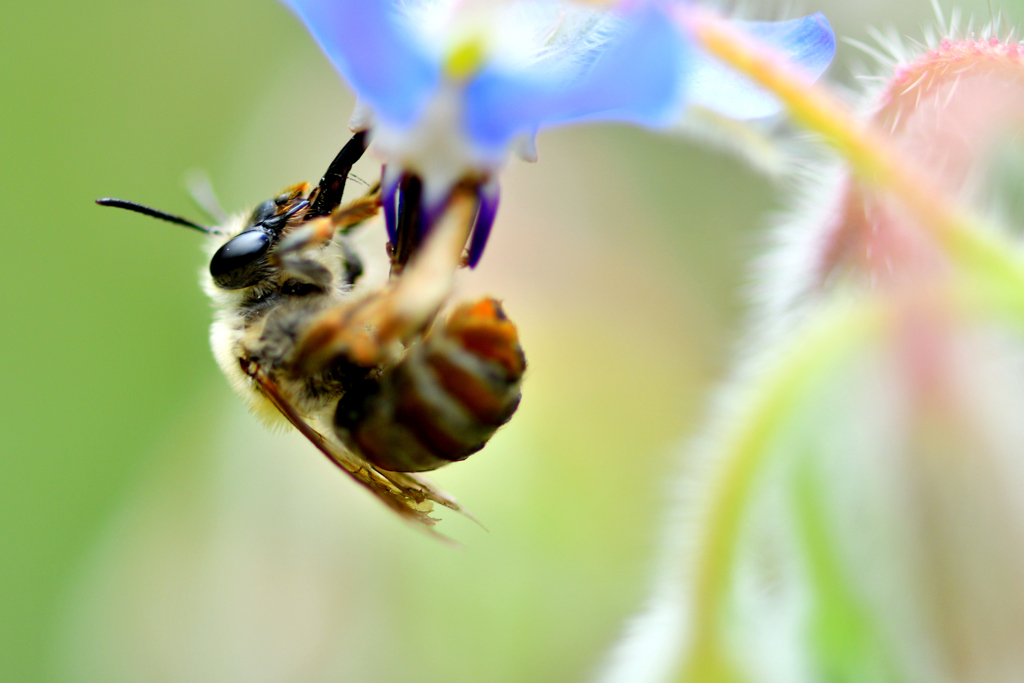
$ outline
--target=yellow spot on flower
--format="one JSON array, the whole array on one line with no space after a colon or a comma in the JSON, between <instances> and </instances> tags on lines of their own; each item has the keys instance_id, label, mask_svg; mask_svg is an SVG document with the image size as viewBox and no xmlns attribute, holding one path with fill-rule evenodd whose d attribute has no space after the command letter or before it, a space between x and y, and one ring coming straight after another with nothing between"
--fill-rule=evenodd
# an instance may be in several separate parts
<instances>
[{"instance_id":1,"label":"yellow spot on flower","mask_svg":"<svg viewBox=\"0 0 1024 683\"><path fill-rule=\"evenodd\" d=\"M459 42L450 52L444 66L445 74L453 80L460 81L467 79L479 71L485 61L486 47L482 37L476 36Z\"/></svg>"}]
</instances>

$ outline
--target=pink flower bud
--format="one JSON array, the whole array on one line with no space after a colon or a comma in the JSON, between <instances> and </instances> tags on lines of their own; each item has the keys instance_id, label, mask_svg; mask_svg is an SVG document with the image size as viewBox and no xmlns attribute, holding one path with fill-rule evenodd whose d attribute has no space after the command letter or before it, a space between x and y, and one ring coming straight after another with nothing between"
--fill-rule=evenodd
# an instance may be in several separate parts
<instances>
[{"instance_id":1,"label":"pink flower bud","mask_svg":"<svg viewBox=\"0 0 1024 683\"><path fill-rule=\"evenodd\" d=\"M950 200L982 210L980 189L988 185L993 155L1012 140L1024 124L1024 56L1018 44L991 38L984 40L943 40L939 46L895 69L891 79L875 98L868 121L888 138L896 152L930 182L934 190ZM900 282L942 268L943 259L921 235L921 229L883 189L846 175L832 204L832 214L826 219L814 274L819 287L830 279L850 272L869 277L872 282Z\"/></svg>"}]
</instances>

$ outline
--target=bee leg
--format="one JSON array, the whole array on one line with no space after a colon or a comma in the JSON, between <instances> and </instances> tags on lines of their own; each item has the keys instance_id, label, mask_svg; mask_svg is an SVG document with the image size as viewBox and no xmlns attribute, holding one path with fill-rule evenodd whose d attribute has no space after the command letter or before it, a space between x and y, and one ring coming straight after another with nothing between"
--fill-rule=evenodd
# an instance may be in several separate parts
<instances>
[{"instance_id":1,"label":"bee leg","mask_svg":"<svg viewBox=\"0 0 1024 683\"><path fill-rule=\"evenodd\" d=\"M383 291L353 304L348 304L325 312L307 328L306 333L298 342L296 361L304 372L316 372L342 355L357 364L368 367L377 366L398 343L404 343L427 328L451 294L456 270L462 265L462 254L477 210L476 197L472 192L457 188L444 215L435 226L400 275L394 278Z\"/></svg>"},{"instance_id":2,"label":"bee leg","mask_svg":"<svg viewBox=\"0 0 1024 683\"><path fill-rule=\"evenodd\" d=\"M461 509L453 498L435 489L428 482L407 476L395 476L395 472L385 474L338 449L321 434L306 422L283 394L277 384L255 360L241 358L240 362L243 372L255 382L261 391L275 406L288 421L339 469L357 482L405 520L423 525L428 532L447 542L451 540L431 529L437 520L429 515L434 502L461 513Z\"/></svg>"},{"instance_id":3,"label":"bee leg","mask_svg":"<svg viewBox=\"0 0 1024 683\"><path fill-rule=\"evenodd\" d=\"M271 254L271 258L282 261L289 256L305 250L325 245L333 239L336 229L330 217L320 217L303 223L283 235Z\"/></svg>"},{"instance_id":4,"label":"bee leg","mask_svg":"<svg viewBox=\"0 0 1024 683\"><path fill-rule=\"evenodd\" d=\"M337 230L345 231L373 216L379 211L380 204L379 191L375 189L366 195L346 206L336 210L330 215L308 221L293 229L284 236L270 255L270 259L287 271L308 282L324 287L330 284L332 277L322 264L302 256L302 251L322 247L334 239ZM345 261L343 277L347 284L352 285L363 273L362 260L342 237L341 246Z\"/></svg>"},{"instance_id":5,"label":"bee leg","mask_svg":"<svg viewBox=\"0 0 1024 683\"><path fill-rule=\"evenodd\" d=\"M379 181L370 187L366 194L346 205L335 210L331 215L331 219L339 232L346 233L377 215L382 206L380 183Z\"/></svg>"},{"instance_id":6,"label":"bee leg","mask_svg":"<svg viewBox=\"0 0 1024 683\"><path fill-rule=\"evenodd\" d=\"M365 322L376 321L377 337L385 344L395 340L405 341L426 328L450 296L454 285L455 273L462 264L462 256L477 210L477 198L473 192L458 187L454 192L444 215L433 228L400 276L393 279L380 301L380 310L374 312L375 317Z\"/></svg>"},{"instance_id":7,"label":"bee leg","mask_svg":"<svg viewBox=\"0 0 1024 683\"><path fill-rule=\"evenodd\" d=\"M317 217L306 221L287 233L276 246L273 253L279 259L286 255L308 249L323 246L333 239L336 231L346 232L376 215L381 207L379 188L374 188L365 195L345 206L337 209L328 216Z\"/></svg>"},{"instance_id":8,"label":"bee leg","mask_svg":"<svg viewBox=\"0 0 1024 683\"><path fill-rule=\"evenodd\" d=\"M454 498L440 489L421 474L415 473L379 471L380 475L386 478L398 487L412 495L416 492L427 496L427 500L457 512L486 530L485 526L473 515L459 505Z\"/></svg>"}]
</instances>

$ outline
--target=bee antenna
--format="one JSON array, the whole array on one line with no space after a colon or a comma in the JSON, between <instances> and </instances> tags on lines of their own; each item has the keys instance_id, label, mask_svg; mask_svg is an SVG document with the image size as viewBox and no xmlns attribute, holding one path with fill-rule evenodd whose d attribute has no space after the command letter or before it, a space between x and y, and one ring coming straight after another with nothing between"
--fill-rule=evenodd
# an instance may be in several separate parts
<instances>
[{"instance_id":1,"label":"bee antenna","mask_svg":"<svg viewBox=\"0 0 1024 683\"><path fill-rule=\"evenodd\" d=\"M218 232L211 228L200 225L182 217L164 212L141 204L125 200L113 198L102 198L94 201L99 205L125 209L173 223L194 229L207 234L212 234Z\"/></svg>"}]
</instances>

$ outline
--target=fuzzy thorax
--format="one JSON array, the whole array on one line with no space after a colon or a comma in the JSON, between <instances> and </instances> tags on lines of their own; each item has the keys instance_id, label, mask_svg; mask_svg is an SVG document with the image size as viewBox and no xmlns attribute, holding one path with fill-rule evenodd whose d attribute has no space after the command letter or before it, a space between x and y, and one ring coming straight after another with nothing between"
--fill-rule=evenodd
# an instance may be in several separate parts
<instances>
[{"instance_id":1,"label":"fuzzy thorax","mask_svg":"<svg viewBox=\"0 0 1024 683\"><path fill-rule=\"evenodd\" d=\"M267 426L282 427L288 423L271 401L258 389L254 380L243 371L240 363L242 358L284 355L288 352L274 344L273 337L286 336L285 344L292 341L290 319L301 320L318 311L334 306L352 298L351 285L343 276L347 253L338 242L332 241L308 252L302 257L319 265L326 278L325 291L290 300L283 292L295 280L295 274L280 266L268 265L266 276L253 286L240 289L226 289L215 285L208 268L203 269L200 276L201 286L213 303L215 313L210 332L211 347L216 361L232 387L245 401L253 413ZM329 396L310 396L305 378L291 381L288 377L280 377L281 389L301 413L313 419L320 419L331 404ZM210 256L246 228L249 214L244 213L231 217L207 243L206 250Z\"/></svg>"}]
</instances>

